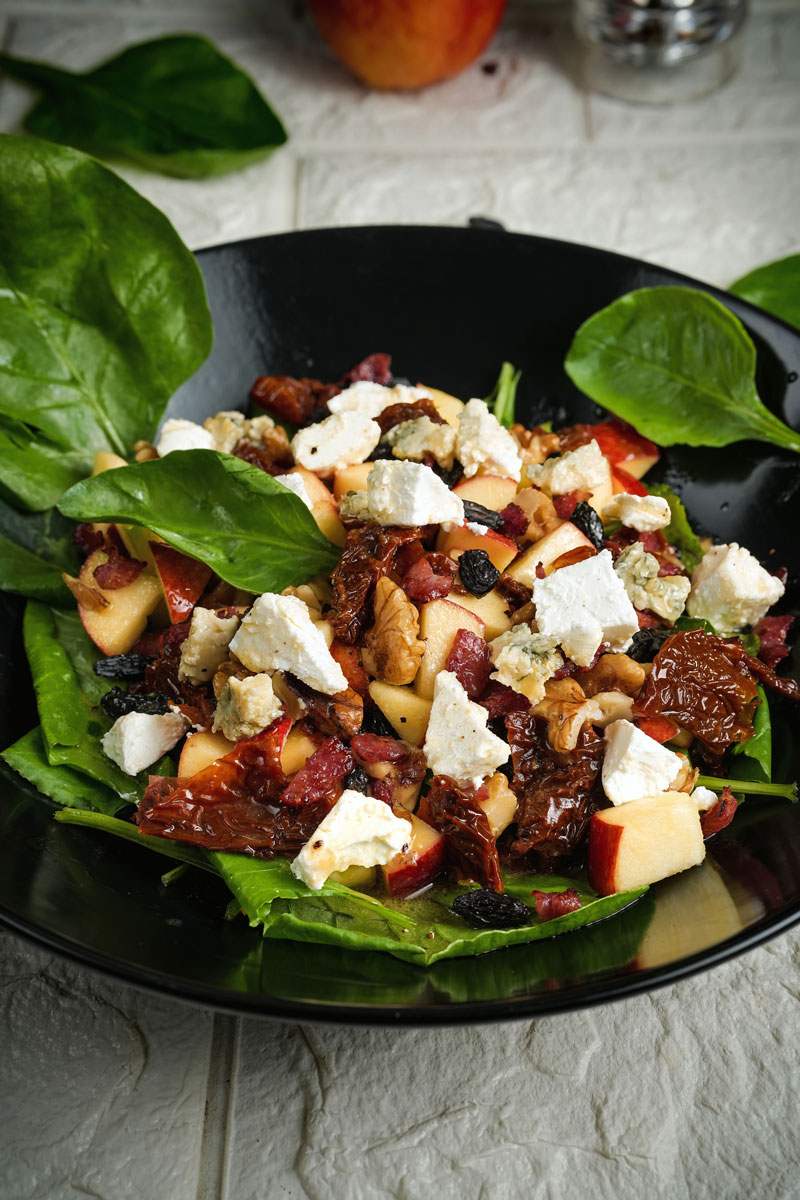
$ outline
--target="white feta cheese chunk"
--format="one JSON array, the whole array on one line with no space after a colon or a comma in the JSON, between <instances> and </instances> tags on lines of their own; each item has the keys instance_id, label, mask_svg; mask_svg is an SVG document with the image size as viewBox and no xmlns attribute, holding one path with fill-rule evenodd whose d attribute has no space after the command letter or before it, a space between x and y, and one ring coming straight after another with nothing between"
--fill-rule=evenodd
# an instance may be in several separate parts
<instances>
[{"instance_id":1,"label":"white feta cheese chunk","mask_svg":"<svg viewBox=\"0 0 800 1200\"><path fill-rule=\"evenodd\" d=\"M614 572L611 554L605 550L597 555L570 566L561 567L545 578L533 580L533 600L536 607L536 622L539 632L560 644L567 656L580 666L588 666L603 641L613 650L625 650L639 627L637 615L621 581Z\"/></svg>"},{"instance_id":2,"label":"white feta cheese chunk","mask_svg":"<svg viewBox=\"0 0 800 1200\"><path fill-rule=\"evenodd\" d=\"M474 521L465 521L465 527L477 536L485 536L488 531L488 526L479 523Z\"/></svg>"},{"instance_id":3,"label":"white feta cheese chunk","mask_svg":"<svg viewBox=\"0 0 800 1200\"><path fill-rule=\"evenodd\" d=\"M395 816L389 806L381 801L346 788L291 865L292 873L314 891L320 889L331 874L355 866L368 867L387 864L395 855L407 848L411 833L410 821Z\"/></svg>"},{"instance_id":4,"label":"white feta cheese chunk","mask_svg":"<svg viewBox=\"0 0 800 1200\"><path fill-rule=\"evenodd\" d=\"M622 582L630 600L636 609L650 611L673 624L683 612L691 586L690 578L681 575L659 577L659 563L657 558L645 550L641 542L634 542L620 554L614 565L615 573Z\"/></svg>"},{"instance_id":5,"label":"white feta cheese chunk","mask_svg":"<svg viewBox=\"0 0 800 1200\"><path fill-rule=\"evenodd\" d=\"M595 439L588 443L562 455L546 459L544 463L527 466L527 474L530 481L549 495L560 495L576 490L595 492L611 487L610 464L603 454Z\"/></svg>"},{"instance_id":6,"label":"white feta cheese chunk","mask_svg":"<svg viewBox=\"0 0 800 1200\"><path fill-rule=\"evenodd\" d=\"M159 455L163 457L174 451L197 449L214 449L214 436L202 426L188 420L171 418L164 422L156 448Z\"/></svg>"},{"instance_id":7,"label":"white feta cheese chunk","mask_svg":"<svg viewBox=\"0 0 800 1200\"><path fill-rule=\"evenodd\" d=\"M426 454L432 454L441 467L448 469L453 467L456 438L456 429L448 424L435 423L427 415L398 424L388 431L383 440L392 447L392 452L395 458L421 462Z\"/></svg>"},{"instance_id":8,"label":"white feta cheese chunk","mask_svg":"<svg viewBox=\"0 0 800 1200\"><path fill-rule=\"evenodd\" d=\"M183 716L175 713L153 714L130 712L117 719L112 727L103 737L101 742L104 753L127 774L135 775L149 767L174 747L190 727L190 722Z\"/></svg>"},{"instance_id":9,"label":"white feta cheese chunk","mask_svg":"<svg viewBox=\"0 0 800 1200\"><path fill-rule=\"evenodd\" d=\"M411 404L425 398L431 399L431 393L425 389L406 385L397 385L390 387L367 381L358 381L332 398L328 403L328 409L332 413L356 412L374 419L387 407L400 403Z\"/></svg>"},{"instance_id":10,"label":"white feta cheese chunk","mask_svg":"<svg viewBox=\"0 0 800 1200\"><path fill-rule=\"evenodd\" d=\"M239 626L240 620L239 616L220 617L211 609L196 607L193 611L188 635L182 644L178 678L199 686L210 680L227 656L230 642Z\"/></svg>"},{"instance_id":11,"label":"white feta cheese chunk","mask_svg":"<svg viewBox=\"0 0 800 1200\"><path fill-rule=\"evenodd\" d=\"M334 414L297 432L291 442L291 449L296 463L321 475L328 475L347 466L365 461L376 447L381 437L381 429L377 422L356 411Z\"/></svg>"},{"instance_id":12,"label":"white feta cheese chunk","mask_svg":"<svg viewBox=\"0 0 800 1200\"><path fill-rule=\"evenodd\" d=\"M671 518L671 510L668 502L665 498L654 495L639 496L627 493L619 493L603 508L602 519L606 522L618 518L622 525L640 532L651 532L659 530L669 525Z\"/></svg>"},{"instance_id":13,"label":"white feta cheese chunk","mask_svg":"<svg viewBox=\"0 0 800 1200\"><path fill-rule=\"evenodd\" d=\"M315 690L331 695L345 690L348 685L341 668L331 655L323 633L315 624L307 605L297 597L265 593L255 601L230 644L230 648L248 670L258 672L279 670L292 673Z\"/></svg>"},{"instance_id":14,"label":"white feta cheese chunk","mask_svg":"<svg viewBox=\"0 0 800 1200\"><path fill-rule=\"evenodd\" d=\"M309 510L312 510L313 504L308 492L305 481L301 475L292 473L286 473L276 477L278 481L300 498Z\"/></svg>"},{"instance_id":15,"label":"white feta cheese chunk","mask_svg":"<svg viewBox=\"0 0 800 1200\"><path fill-rule=\"evenodd\" d=\"M683 765L681 756L667 749L625 719L614 722L606 727L604 734L606 747L602 770L602 783L607 798L616 806L631 801L657 795L670 789Z\"/></svg>"},{"instance_id":16,"label":"white feta cheese chunk","mask_svg":"<svg viewBox=\"0 0 800 1200\"><path fill-rule=\"evenodd\" d=\"M698 786L692 790L690 798L696 803L698 810L702 812L710 809L717 803L719 796L712 790L703 786Z\"/></svg>"},{"instance_id":17,"label":"white feta cheese chunk","mask_svg":"<svg viewBox=\"0 0 800 1200\"><path fill-rule=\"evenodd\" d=\"M471 701L455 674L443 670L436 678L433 701L424 746L427 765L435 775L446 775L463 785L477 788L500 766L509 760L510 748L506 743L487 729L488 714L485 708Z\"/></svg>"},{"instance_id":18,"label":"white feta cheese chunk","mask_svg":"<svg viewBox=\"0 0 800 1200\"><path fill-rule=\"evenodd\" d=\"M499 422L482 399L473 398L468 401L460 417L455 450L456 457L464 468L464 475L468 478L474 475L481 469L483 473L501 475L519 481L521 477L522 461L517 441Z\"/></svg>"},{"instance_id":19,"label":"white feta cheese chunk","mask_svg":"<svg viewBox=\"0 0 800 1200\"><path fill-rule=\"evenodd\" d=\"M366 490L369 510L372 519L383 525L410 526L450 522L462 524L464 520L464 504L431 469L425 465L404 461L379 460L369 473Z\"/></svg>"},{"instance_id":20,"label":"white feta cheese chunk","mask_svg":"<svg viewBox=\"0 0 800 1200\"><path fill-rule=\"evenodd\" d=\"M690 616L707 619L717 632L732 632L757 623L784 594L784 585L761 566L757 559L746 549L735 543L712 546L693 572L687 610Z\"/></svg>"},{"instance_id":21,"label":"white feta cheese chunk","mask_svg":"<svg viewBox=\"0 0 800 1200\"><path fill-rule=\"evenodd\" d=\"M221 411L203 421L203 428L212 435L213 443L213 448L222 453L231 453L239 441L245 438L248 422L244 414L237 410Z\"/></svg>"},{"instance_id":22,"label":"white feta cheese chunk","mask_svg":"<svg viewBox=\"0 0 800 1200\"><path fill-rule=\"evenodd\" d=\"M261 673L241 679L231 676L219 696L212 727L214 732L222 732L225 737L234 742L255 736L270 725L282 712L282 705L274 693L272 680L269 674Z\"/></svg>"},{"instance_id":23,"label":"white feta cheese chunk","mask_svg":"<svg viewBox=\"0 0 800 1200\"><path fill-rule=\"evenodd\" d=\"M563 658L556 648L556 643L554 639L532 631L526 623L522 623L493 639L489 644L495 669L490 677L526 696L533 706L545 697L545 684L563 664Z\"/></svg>"}]
</instances>

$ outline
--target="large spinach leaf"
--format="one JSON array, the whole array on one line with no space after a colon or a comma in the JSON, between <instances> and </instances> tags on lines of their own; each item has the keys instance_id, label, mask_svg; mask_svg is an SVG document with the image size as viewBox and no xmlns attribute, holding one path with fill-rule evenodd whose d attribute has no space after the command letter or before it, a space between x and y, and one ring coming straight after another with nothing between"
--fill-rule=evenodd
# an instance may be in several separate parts
<instances>
[{"instance_id":1,"label":"large spinach leaf","mask_svg":"<svg viewBox=\"0 0 800 1200\"><path fill-rule=\"evenodd\" d=\"M33 515L23 515L0 500L0 589L56 604L70 603L70 594L61 577L63 570L74 574L78 567L78 555L70 539L72 524L55 510Z\"/></svg>"},{"instance_id":2,"label":"large spinach leaf","mask_svg":"<svg viewBox=\"0 0 800 1200\"><path fill-rule=\"evenodd\" d=\"M81 811L67 807L53 815L60 823L79 825L118 836L132 843L146 847L164 856L213 872L215 868L211 865L205 851L169 839L151 836L140 833L137 826L131 822L98 812Z\"/></svg>"},{"instance_id":3,"label":"large spinach leaf","mask_svg":"<svg viewBox=\"0 0 800 1200\"><path fill-rule=\"evenodd\" d=\"M123 158L161 173L186 178L200 178L224 173L263 159L288 139L282 123L258 91L251 79L209 41L199 36L173 35L135 45L83 75L1 54L0 68L46 94L26 117L25 127L36 136L83 149L103 157Z\"/></svg>"},{"instance_id":4,"label":"large spinach leaf","mask_svg":"<svg viewBox=\"0 0 800 1200\"><path fill-rule=\"evenodd\" d=\"M174 451L165 457L106 472L80 482L65 495L60 505L61 513L79 520L117 521L147 527L177 549L207 564L226 581L251 592L278 591L289 585L304 582L315 573L332 570L341 554L321 533L304 503L280 482L254 466L235 457L209 450Z\"/></svg>"},{"instance_id":5,"label":"large spinach leaf","mask_svg":"<svg viewBox=\"0 0 800 1200\"><path fill-rule=\"evenodd\" d=\"M113 173L75 150L0 134L0 442L0 483L28 508L48 508L61 490L90 469L94 452L100 448L126 454L138 438L153 436L172 392L200 366L210 350L212 330L204 286L197 264L165 217Z\"/></svg>"},{"instance_id":6,"label":"large spinach leaf","mask_svg":"<svg viewBox=\"0 0 800 1200\"><path fill-rule=\"evenodd\" d=\"M767 696L763 687L759 686L757 690L760 702L756 710L753 722L754 734L747 741L736 744L733 748L728 773L731 779L770 782L772 773L772 739L770 713Z\"/></svg>"},{"instance_id":7,"label":"large spinach leaf","mask_svg":"<svg viewBox=\"0 0 800 1200\"><path fill-rule=\"evenodd\" d=\"M731 292L777 316L800 329L800 254L794 254L756 269L737 280L730 288Z\"/></svg>"},{"instance_id":8,"label":"large spinach leaf","mask_svg":"<svg viewBox=\"0 0 800 1200\"><path fill-rule=\"evenodd\" d=\"M704 556L704 548L691 526L683 503L673 490L666 484L654 484L649 486L650 492L667 500L670 507L671 518L669 524L662 531L668 542L676 547L687 570L691 573Z\"/></svg>"},{"instance_id":9,"label":"large spinach leaf","mask_svg":"<svg viewBox=\"0 0 800 1200\"><path fill-rule=\"evenodd\" d=\"M36 727L3 752L0 756L8 765L43 794L61 805L72 808L89 810L111 816L126 806L128 802L111 789L82 772L65 765L50 765L41 728Z\"/></svg>"},{"instance_id":10,"label":"large spinach leaf","mask_svg":"<svg viewBox=\"0 0 800 1200\"><path fill-rule=\"evenodd\" d=\"M764 407L755 389L755 347L738 318L706 293L684 287L653 287L628 293L589 318L577 331L564 363L568 375L583 392L660 444L723 446L744 439L757 439L800 452L800 436Z\"/></svg>"}]
</instances>

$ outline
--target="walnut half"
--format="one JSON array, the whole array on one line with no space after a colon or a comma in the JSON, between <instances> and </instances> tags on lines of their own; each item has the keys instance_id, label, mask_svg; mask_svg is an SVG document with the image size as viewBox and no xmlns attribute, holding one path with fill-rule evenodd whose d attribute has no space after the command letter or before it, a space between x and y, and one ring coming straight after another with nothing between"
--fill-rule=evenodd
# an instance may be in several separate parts
<instances>
[{"instance_id":1,"label":"walnut half","mask_svg":"<svg viewBox=\"0 0 800 1200\"><path fill-rule=\"evenodd\" d=\"M398 585L385 577L378 580L374 597L374 624L367 633L362 649L362 661L367 672L377 679L391 684L404 685L414 681L425 651L425 643L419 640L419 617L417 609Z\"/></svg>"}]
</instances>

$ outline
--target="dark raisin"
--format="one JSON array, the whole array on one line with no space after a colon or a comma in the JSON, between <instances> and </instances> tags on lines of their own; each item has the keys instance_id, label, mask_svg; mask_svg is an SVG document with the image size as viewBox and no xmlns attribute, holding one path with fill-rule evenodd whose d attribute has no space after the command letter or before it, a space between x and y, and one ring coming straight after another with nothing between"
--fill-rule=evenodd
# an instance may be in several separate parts
<instances>
[{"instance_id":1,"label":"dark raisin","mask_svg":"<svg viewBox=\"0 0 800 1200\"><path fill-rule=\"evenodd\" d=\"M127 653L110 656L104 659L97 660L93 665L94 673L102 678L136 680L143 679L145 669L150 660L148 655L133 653Z\"/></svg>"},{"instance_id":2,"label":"dark raisin","mask_svg":"<svg viewBox=\"0 0 800 1200\"><path fill-rule=\"evenodd\" d=\"M587 501L581 500L576 505L569 519L589 540L599 551L605 547L605 537L603 523L598 513Z\"/></svg>"},{"instance_id":3,"label":"dark raisin","mask_svg":"<svg viewBox=\"0 0 800 1200\"><path fill-rule=\"evenodd\" d=\"M375 461L393 458L393 448L391 444L387 443L379 443L369 456L368 461Z\"/></svg>"},{"instance_id":4,"label":"dark raisin","mask_svg":"<svg viewBox=\"0 0 800 1200\"><path fill-rule=\"evenodd\" d=\"M467 892L456 897L451 907L454 912L473 928L513 928L528 924L531 918L531 910L521 900L506 894L498 894L486 888Z\"/></svg>"},{"instance_id":5,"label":"dark raisin","mask_svg":"<svg viewBox=\"0 0 800 1200\"><path fill-rule=\"evenodd\" d=\"M452 468L445 468L437 464L432 468L435 474L451 489L460 481L463 475L463 468L456 462Z\"/></svg>"},{"instance_id":6,"label":"dark raisin","mask_svg":"<svg viewBox=\"0 0 800 1200\"><path fill-rule=\"evenodd\" d=\"M486 551L478 549L471 549L463 552L459 559L459 568L462 585L473 595L480 597L488 593L497 583L500 577L500 573L492 563Z\"/></svg>"},{"instance_id":7,"label":"dark raisin","mask_svg":"<svg viewBox=\"0 0 800 1200\"><path fill-rule=\"evenodd\" d=\"M169 710L167 696L158 693L150 694L131 694L115 686L101 698L100 704L106 714L111 718L116 719L131 712L136 712L154 715L165 715Z\"/></svg>"},{"instance_id":8,"label":"dark raisin","mask_svg":"<svg viewBox=\"0 0 800 1200\"><path fill-rule=\"evenodd\" d=\"M504 524L504 519L500 512L488 508L476 502L464 499L463 503L465 520L479 524L495 530L501 529Z\"/></svg>"},{"instance_id":9,"label":"dark raisin","mask_svg":"<svg viewBox=\"0 0 800 1200\"><path fill-rule=\"evenodd\" d=\"M371 733L380 736L387 736L392 738L396 738L397 734L394 728L376 705L369 708L365 709L361 728L361 732Z\"/></svg>"},{"instance_id":10,"label":"dark raisin","mask_svg":"<svg viewBox=\"0 0 800 1200\"><path fill-rule=\"evenodd\" d=\"M628 656L638 662L651 662L661 648L665 640L675 632L671 629L647 628L640 630L635 634L631 645L626 652Z\"/></svg>"},{"instance_id":11,"label":"dark raisin","mask_svg":"<svg viewBox=\"0 0 800 1200\"><path fill-rule=\"evenodd\" d=\"M356 765L352 771L346 776L343 782L345 788L351 790L367 795L369 794L370 784L370 777L361 765Z\"/></svg>"}]
</instances>

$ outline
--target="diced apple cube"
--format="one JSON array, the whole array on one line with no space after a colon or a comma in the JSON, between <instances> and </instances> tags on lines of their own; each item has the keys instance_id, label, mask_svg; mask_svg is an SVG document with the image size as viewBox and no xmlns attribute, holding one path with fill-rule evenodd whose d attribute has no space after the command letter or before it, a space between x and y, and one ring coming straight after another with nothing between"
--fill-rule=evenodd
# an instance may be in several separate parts
<instances>
[{"instance_id":1,"label":"diced apple cube","mask_svg":"<svg viewBox=\"0 0 800 1200\"><path fill-rule=\"evenodd\" d=\"M423 384L416 385L429 392L434 406L441 417L449 424L457 428L459 424L461 415L465 406L461 400L450 394Z\"/></svg>"},{"instance_id":2,"label":"diced apple cube","mask_svg":"<svg viewBox=\"0 0 800 1200\"><path fill-rule=\"evenodd\" d=\"M461 606L439 598L422 605L420 611L420 636L426 643L425 653L415 680L415 689L418 695L432 701L436 677L443 670L458 629L465 629L484 637L484 625L481 619Z\"/></svg>"},{"instance_id":3,"label":"diced apple cube","mask_svg":"<svg viewBox=\"0 0 800 1200\"><path fill-rule=\"evenodd\" d=\"M451 593L449 597L450 602L470 611L484 622L484 636L487 641L491 640L505 632L511 627L511 617L509 613L507 600L497 590L493 589L483 596L477 597L470 594L463 595Z\"/></svg>"},{"instance_id":4,"label":"diced apple cube","mask_svg":"<svg viewBox=\"0 0 800 1200\"><path fill-rule=\"evenodd\" d=\"M489 529L483 534L475 534L466 524L447 531L441 529L437 538L436 549L455 558L467 549L477 549L484 550L497 570L503 572L517 555L518 549L515 542Z\"/></svg>"},{"instance_id":5,"label":"diced apple cube","mask_svg":"<svg viewBox=\"0 0 800 1200\"><path fill-rule=\"evenodd\" d=\"M431 701L415 693L411 687L388 684L380 681L374 681L369 684L369 693L373 701L394 728L400 738L415 746L419 746L423 744L431 710Z\"/></svg>"},{"instance_id":6,"label":"diced apple cube","mask_svg":"<svg viewBox=\"0 0 800 1200\"><path fill-rule=\"evenodd\" d=\"M86 587L85 599L78 598L78 612L87 633L96 646L106 655L127 653L144 631L148 618L160 601L162 593L158 580L144 569L133 582L121 588L107 589L100 588L94 577L95 569L108 561L108 554L100 548L87 557L78 576L80 583ZM90 603L93 595L97 597L97 604Z\"/></svg>"},{"instance_id":7,"label":"diced apple cube","mask_svg":"<svg viewBox=\"0 0 800 1200\"><path fill-rule=\"evenodd\" d=\"M548 569L560 558L567 553L580 548L587 548L594 553L594 548L588 538L570 522L564 522L526 549L508 569L508 574L520 583L533 587L537 578L537 566L541 564L547 574L551 573Z\"/></svg>"},{"instance_id":8,"label":"diced apple cube","mask_svg":"<svg viewBox=\"0 0 800 1200\"><path fill-rule=\"evenodd\" d=\"M705 856L705 848L697 806L685 792L669 792L632 801L617 808L605 809L595 813L590 826L588 861L589 882L601 896L643 887L683 871L702 862Z\"/></svg>"},{"instance_id":9,"label":"diced apple cube","mask_svg":"<svg viewBox=\"0 0 800 1200\"><path fill-rule=\"evenodd\" d=\"M344 546L346 538L346 532L338 514L338 509L332 492L314 473L301 466L296 466L287 474L297 474L302 478L312 505L312 514L321 532L335 545Z\"/></svg>"},{"instance_id":10,"label":"diced apple cube","mask_svg":"<svg viewBox=\"0 0 800 1200\"><path fill-rule=\"evenodd\" d=\"M363 462L339 469L334 473L333 488L333 493L336 500L341 500L344 495L352 491L358 491L366 489L368 477L375 464L374 462Z\"/></svg>"},{"instance_id":11,"label":"diced apple cube","mask_svg":"<svg viewBox=\"0 0 800 1200\"><path fill-rule=\"evenodd\" d=\"M445 843L443 835L418 817L410 814L410 836L407 850L399 853L387 864L380 868L388 891L391 896L402 896L421 889L434 880L445 865Z\"/></svg>"},{"instance_id":12,"label":"diced apple cube","mask_svg":"<svg viewBox=\"0 0 800 1200\"><path fill-rule=\"evenodd\" d=\"M516 502L517 484L514 479L508 477L487 474L472 477L461 481L452 491L463 500L469 500L480 504L487 508L497 511L502 511L510 502Z\"/></svg>"},{"instance_id":13,"label":"diced apple cube","mask_svg":"<svg viewBox=\"0 0 800 1200\"><path fill-rule=\"evenodd\" d=\"M505 775L501 772L497 772L486 781L486 787L488 791L488 798L477 802L486 814L492 835L496 840L514 819L517 811L517 796L512 792Z\"/></svg>"},{"instance_id":14,"label":"diced apple cube","mask_svg":"<svg viewBox=\"0 0 800 1200\"><path fill-rule=\"evenodd\" d=\"M208 731L199 731L187 737L179 759L177 774L179 778L192 777L235 749L235 745L221 734Z\"/></svg>"},{"instance_id":15,"label":"diced apple cube","mask_svg":"<svg viewBox=\"0 0 800 1200\"><path fill-rule=\"evenodd\" d=\"M281 767L285 775L289 776L293 775L302 768L309 757L316 751L317 746L301 726L294 726L289 732L281 752Z\"/></svg>"}]
</instances>

